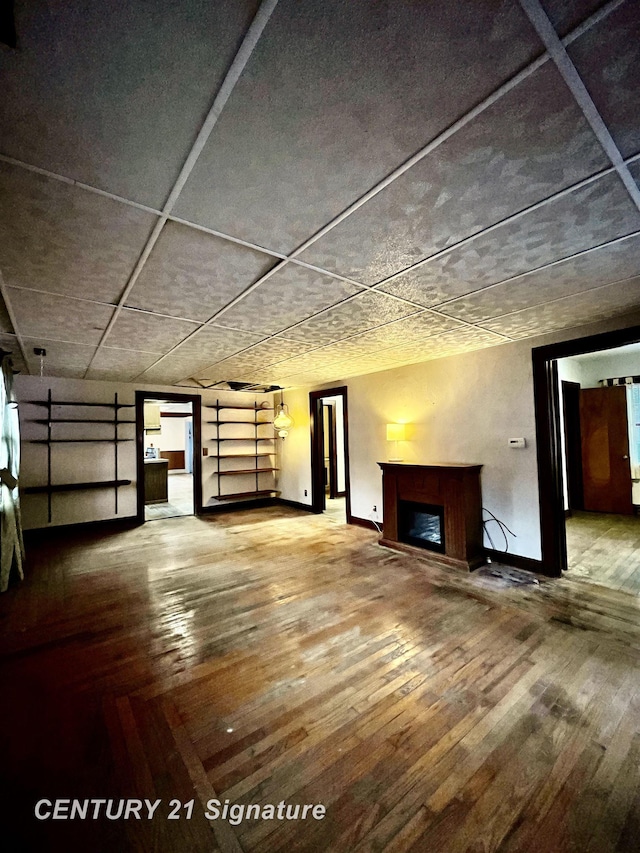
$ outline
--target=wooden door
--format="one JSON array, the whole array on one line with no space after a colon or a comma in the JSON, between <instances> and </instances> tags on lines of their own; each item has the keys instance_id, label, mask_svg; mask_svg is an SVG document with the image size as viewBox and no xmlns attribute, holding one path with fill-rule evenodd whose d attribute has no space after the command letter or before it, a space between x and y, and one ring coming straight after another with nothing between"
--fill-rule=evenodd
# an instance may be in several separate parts
<instances>
[{"instance_id":1,"label":"wooden door","mask_svg":"<svg viewBox=\"0 0 640 853\"><path fill-rule=\"evenodd\" d=\"M626 392L624 385L600 388L582 389L580 393L580 421L582 441L582 456L584 509L589 511L633 514L631 473L630 468Z\"/></svg>"}]
</instances>

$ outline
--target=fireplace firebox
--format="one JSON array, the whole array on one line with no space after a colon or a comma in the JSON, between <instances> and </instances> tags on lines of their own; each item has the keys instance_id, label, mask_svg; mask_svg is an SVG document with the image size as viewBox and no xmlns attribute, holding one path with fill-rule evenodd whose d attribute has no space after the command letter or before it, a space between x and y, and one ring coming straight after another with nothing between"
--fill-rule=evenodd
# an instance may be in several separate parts
<instances>
[{"instance_id":1,"label":"fireplace firebox","mask_svg":"<svg viewBox=\"0 0 640 853\"><path fill-rule=\"evenodd\" d=\"M398 532L400 541L430 550L445 553L444 506L424 504L412 501L399 500L398 505Z\"/></svg>"},{"instance_id":2,"label":"fireplace firebox","mask_svg":"<svg viewBox=\"0 0 640 853\"><path fill-rule=\"evenodd\" d=\"M482 508L480 482L481 465L459 464L430 464L378 463L383 471L383 493L384 511L382 544L392 548L420 553L426 557L425 548L429 553L429 559L449 566L471 570L485 563L482 530Z\"/></svg>"}]
</instances>

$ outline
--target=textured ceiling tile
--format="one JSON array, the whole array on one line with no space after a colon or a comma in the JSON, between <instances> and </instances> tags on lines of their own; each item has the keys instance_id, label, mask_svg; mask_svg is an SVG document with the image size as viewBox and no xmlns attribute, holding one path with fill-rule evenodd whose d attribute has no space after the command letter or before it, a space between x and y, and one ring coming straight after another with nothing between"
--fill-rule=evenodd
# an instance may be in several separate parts
<instances>
[{"instance_id":1,"label":"textured ceiling tile","mask_svg":"<svg viewBox=\"0 0 640 853\"><path fill-rule=\"evenodd\" d=\"M640 124L637 119L640 112L640 17L637 0L628 0L568 47L568 52L615 141L624 156L630 156L640 151Z\"/></svg>"},{"instance_id":2,"label":"textured ceiling tile","mask_svg":"<svg viewBox=\"0 0 640 853\"><path fill-rule=\"evenodd\" d=\"M158 384L171 385L188 378L192 376L197 368L197 366L192 359L179 359L173 356L169 356L136 377L137 382L148 384Z\"/></svg>"},{"instance_id":3,"label":"textured ceiling tile","mask_svg":"<svg viewBox=\"0 0 640 853\"><path fill-rule=\"evenodd\" d=\"M157 208L163 204L258 4L257 0L157 0L151 5L132 0L115 3L30 3L16 2L16 23L21 50L3 54L0 76L0 125L3 129L3 153Z\"/></svg>"},{"instance_id":4,"label":"textured ceiling tile","mask_svg":"<svg viewBox=\"0 0 640 853\"><path fill-rule=\"evenodd\" d=\"M139 351L165 353L197 328L197 323L143 313L135 310L124 308L119 314L105 342L109 347L130 348L134 341Z\"/></svg>"},{"instance_id":5,"label":"textured ceiling tile","mask_svg":"<svg viewBox=\"0 0 640 853\"><path fill-rule=\"evenodd\" d=\"M346 341L335 344L332 350L347 344L358 345L362 350L373 351L386 347L391 347L407 341L423 339L431 335L459 326L459 322L451 318L445 317L429 312L423 312L393 322L364 333Z\"/></svg>"},{"instance_id":6,"label":"textured ceiling tile","mask_svg":"<svg viewBox=\"0 0 640 853\"><path fill-rule=\"evenodd\" d=\"M159 355L152 353L103 347L98 352L92 363L87 379L107 380L128 382L153 364L157 359Z\"/></svg>"},{"instance_id":7,"label":"textured ceiling tile","mask_svg":"<svg viewBox=\"0 0 640 853\"><path fill-rule=\"evenodd\" d=\"M127 299L126 305L205 322L274 265L276 259L234 243L174 222L167 222L141 274Z\"/></svg>"},{"instance_id":8,"label":"textured ceiling tile","mask_svg":"<svg viewBox=\"0 0 640 853\"><path fill-rule=\"evenodd\" d=\"M0 162L0 266L7 284L37 289L72 296L81 296L104 302L116 302L124 288L156 219L153 215L68 184Z\"/></svg>"},{"instance_id":9,"label":"textured ceiling tile","mask_svg":"<svg viewBox=\"0 0 640 853\"><path fill-rule=\"evenodd\" d=\"M220 327L216 325L209 325L201 328L199 332L178 348L175 352L175 357L181 359L190 358L199 363L201 367L207 367L248 347L259 340L258 335Z\"/></svg>"},{"instance_id":10,"label":"textured ceiling tile","mask_svg":"<svg viewBox=\"0 0 640 853\"><path fill-rule=\"evenodd\" d=\"M368 0L325 0L321 4L281 0L189 180L175 210L183 217L279 251L290 251L541 52L539 41L518 5L495 0L458 0L454 6L437 2L413 3L372 3Z\"/></svg>"},{"instance_id":11,"label":"textured ceiling tile","mask_svg":"<svg viewBox=\"0 0 640 853\"><path fill-rule=\"evenodd\" d=\"M602 0L540 0L542 5L559 35L564 36L585 20L602 5Z\"/></svg>"},{"instance_id":12,"label":"textured ceiling tile","mask_svg":"<svg viewBox=\"0 0 640 853\"><path fill-rule=\"evenodd\" d=\"M231 327L262 332L265 335L275 333L316 313L360 291L355 286L321 274L296 264L288 264L264 282L232 308L220 315L220 322Z\"/></svg>"},{"instance_id":13,"label":"textured ceiling tile","mask_svg":"<svg viewBox=\"0 0 640 853\"><path fill-rule=\"evenodd\" d=\"M471 322L480 322L486 319L517 311L616 281L640 275L640 235L560 263L550 268L522 276L508 282L474 293L441 307L442 311L452 316Z\"/></svg>"},{"instance_id":14,"label":"textured ceiling tile","mask_svg":"<svg viewBox=\"0 0 640 853\"><path fill-rule=\"evenodd\" d=\"M640 215L617 176L609 175L589 185L468 243L382 285L381 290L412 299L425 305L434 305L544 265L640 229Z\"/></svg>"},{"instance_id":15,"label":"textured ceiling tile","mask_svg":"<svg viewBox=\"0 0 640 853\"><path fill-rule=\"evenodd\" d=\"M598 289L567 297L557 301L493 319L484 323L486 328L517 338L523 338L561 329L575 327L588 323L613 317L640 308L640 276L632 280L612 284Z\"/></svg>"},{"instance_id":16,"label":"textured ceiling tile","mask_svg":"<svg viewBox=\"0 0 640 853\"><path fill-rule=\"evenodd\" d=\"M94 346L88 345L81 345L44 340L39 338L25 338L24 343L30 370L33 375L40 375L40 358L33 353L34 347L44 347L46 351L43 374L47 376L52 376L72 378L79 378L83 377L96 350Z\"/></svg>"},{"instance_id":17,"label":"textured ceiling tile","mask_svg":"<svg viewBox=\"0 0 640 853\"><path fill-rule=\"evenodd\" d=\"M76 343L97 345L113 313L113 307L58 296L13 288L8 288L9 299L15 315L19 333L26 337L54 339Z\"/></svg>"},{"instance_id":18,"label":"textured ceiling tile","mask_svg":"<svg viewBox=\"0 0 640 853\"><path fill-rule=\"evenodd\" d=\"M435 359L504 343L504 338L490 331L468 327L465 327L434 336L419 342L413 342L384 352L386 360L407 363Z\"/></svg>"},{"instance_id":19,"label":"textured ceiling tile","mask_svg":"<svg viewBox=\"0 0 640 853\"><path fill-rule=\"evenodd\" d=\"M369 292L357 297L349 302L332 308L316 317L311 318L295 328L287 331L287 337L321 345L361 332L414 313L419 309L396 300L390 300L379 294Z\"/></svg>"},{"instance_id":20,"label":"textured ceiling tile","mask_svg":"<svg viewBox=\"0 0 640 853\"><path fill-rule=\"evenodd\" d=\"M610 165L589 126L555 68L549 62L431 154L300 255L303 259L370 285L418 261Z\"/></svg>"},{"instance_id":21,"label":"textured ceiling tile","mask_svg":"<svg viewBox=\"0 0 640 853\"><path fill-rule=\"evenodd\" d=\"M629 165L629 169L640 189L640 161L637 161Z\"/></svg>"},{"instance_id":22,"label":"textured ceiling tile","mask_svg":"<svg viewBox=\"0 0 640 853\"><path fill-rule=\"evenodd\" d=\"M267 366L306 352L310 347L306 344L299 342L288 341L277 339L271 339L255 346L248 350L230 358L226 358L207 370L199 373L199 377L208 378L214 377L218 380L222 378L228 378L232 379L248 370L261 369Z\"/></svg>"}]
</instances>

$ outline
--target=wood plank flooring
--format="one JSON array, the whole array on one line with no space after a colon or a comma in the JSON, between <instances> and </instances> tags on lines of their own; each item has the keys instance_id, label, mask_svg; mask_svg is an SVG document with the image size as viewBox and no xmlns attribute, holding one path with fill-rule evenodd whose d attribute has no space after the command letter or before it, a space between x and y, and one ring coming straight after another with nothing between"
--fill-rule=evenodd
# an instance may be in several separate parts
<instances>
[{"instance_id":1,"label":"wood plank flooring","mask_svg":"<svg viewBox=\"0 0 640 853\"><path fill-rule=\"evenodd\" d=\"M640 518L635 515L630 516L611 514L574 511L572 516L566 520L568 564L570 576L595 584L634 595L640 595Z\"/></svg>"},{"instance_id":2,"label":"wood plank flooring","mask_svg":"<svg viewBox=\"0 0 640 853\"><path fill-rule=\"evenodd\" d=\"M434 567L429 560L382 549L371 531L293 510L270 508L207 518L173 518L118 532L49 533L30 542L27 580L0 598L0 683L2 687L2 831L7 850L228 851L357 851L514 851L636 851L640 827L640 604L632 597L569 580L519 584L494 566L470 576ZM62 798L161 798L153 820L36 821L32 814L36 800ZM206 820L205 805L213 797L236 805L324 803L324 820ZM195 802L191 819L168 820L171 799Z\"/></svg>"}]
</instances>

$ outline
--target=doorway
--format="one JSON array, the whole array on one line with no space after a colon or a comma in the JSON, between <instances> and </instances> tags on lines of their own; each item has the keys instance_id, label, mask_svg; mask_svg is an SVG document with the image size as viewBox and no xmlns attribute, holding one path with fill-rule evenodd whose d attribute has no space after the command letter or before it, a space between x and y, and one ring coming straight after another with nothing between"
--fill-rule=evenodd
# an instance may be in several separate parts
<instances>
[{"instance_id":1,"label":"doorway","mask_svg":"<svg viewBox=\"0 0 640 853\"><path fill-rule=\"evenodd\" d=\"M585 558L592 559L598 552L603 570L609 576L604 586L632 592L632 563L638 562L638 594L640 590L640 551L634 546L640 534L640 523L634 513L633 502L640 503L639 483L632 484L626 412L625 386L630 362L616 362L622 352L640 357L640 326L533 349L533 364L543 571L550 576L559 577L569 569L575 573L579 562L585 575ZM594 365L598 357L602 360L598 369L590 369L589 381L577 379L576 370L580 363ZM631 585L626 590L624 574ZM618 560L621 565L613 567L613 560ZM596 583L605 580L602 573Z\"/></svg>"},{"instance_id":2,"label":"doorway","mask_svg":"<svg viewBox=\"0 0 640 853\"><path fill-rule=\"evenodd\" d=\"M325 513L338 521L351 523L351 511L349 479L348 430L347 387L341 387L310 393L311 453L312 508L315 513Z\"/></svg>"},{"instance_id":3,"label":"doorway","mask_svg":"<svg viewBox=\"0 0 640 853\"><path fill-rule=\"evenodd\" d=\"M137 474L138 519L142 522L166 518L199 514L201 510L201 488L200 433L201 401L199 396L173 393L136 392Z\"/></svg>"}]
</instances>

